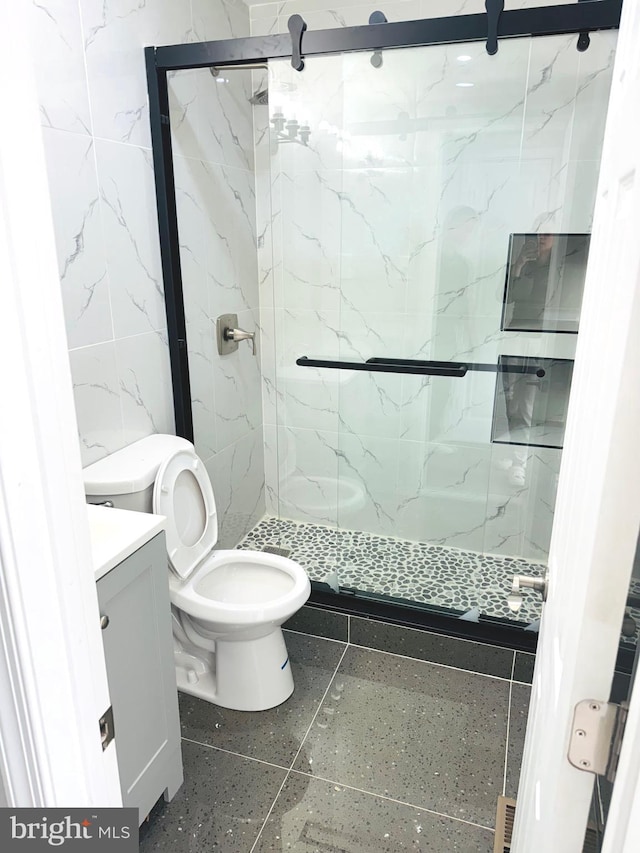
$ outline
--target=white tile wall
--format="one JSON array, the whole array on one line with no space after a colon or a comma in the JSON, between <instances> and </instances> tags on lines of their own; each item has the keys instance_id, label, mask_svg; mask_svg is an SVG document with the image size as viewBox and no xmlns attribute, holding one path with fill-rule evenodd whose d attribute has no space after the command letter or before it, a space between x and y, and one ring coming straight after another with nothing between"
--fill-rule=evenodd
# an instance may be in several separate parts
<instances>
[{"instance_id":1,"label":"white tile wall","mask_svg":"<svg viewBox=\"0 0 640 853\"><path fill-rule=\"evenodd\" d=\"M150 137L143 46L179 43L188 40L192 27L190 0L154 0L144 3L127 0L80 0L86 69L95 136L117 142L150 147Z\"/></svg>"},{"instance_id":2,"label":"white tile wall","mask_svg":"<svg viewBox=\"0 0 640 853\"><path fill-rule=\"evenodd\" d=\"M35 69L43 126L90 135L92 131L92 122L85 68L84 39L79 3L70 3L66 0L50 0L32 4L32 46L36 60Z\"/></svg>"},{"instance_id":3,"label":"white tile wall","mask_svg":"<svg viewBox=\"0 0 640 853\"><path fill-rule=\"evenodd\" d=\"M249 3L252 27L252 34L264 34L270 32L287 32L286 22L293 13L303 14L306 21L315 29L320 29L344 26L367 25L370 13L382 8L380 3L372 3L372 0L348 0L344 3L327 0L280 0L280 2L262 3ZM393 0L389 3L385 3L383 9L388 21L410 20L480 13L485 12L484 0L410 0ZM505 9L531 8L529 7L556 5L573 0L506 0ZM254 30L259 24L261 28L260 33Z\"/></svg>"},{"instance_id":4,"label":"white tile wall","mask_svg":"<svg viewBox=\"0 0 640 853\"><path fill-rule=\"evenodd\" d=\"M246 35L249 31L248 9L243 3L221 0L85 0L33 0L32 36L78 420L83 460L86 465L152 432L174 432L173 412L147 104L143 46ZM206 71L174 76L171 82L176 131L176 164L181 241L187 299L195 419L198 449L215 475L214 488L222 521L221 543L234 544L264 512L264 478L261 442L260 382L257 364L244 348L222 368L213 346L212 314L237 310L251 329L258 307L252 129L248 73L219 84Z\"/></svg>"},{"instance_id":5,"label":"white tile wall","mask_svg":"<svg viewBox=\"0 0 640 853\"><path fill-rule=\"evenodd\" d=\"M173 433L173 408L171 388L167 383L157 382L158 375L165 376L169 373L169 360L168 343L165 331L159 331L124 337L115 341L125 443L129 444L152 433Z\"/></svg>"},{"instance_id":6,"label":"white tile wall","mask_svg":"<svg viewBox=\"0 0 640 853\"><path fill-rule=\"evenodd\" d=\"M104 343L70 350L70 360L73 382L78 429L81 446L83 462L89 464L125 446L120 393L120 385L117 366L115 340Z\"/></svg>"},{"instance_id":7,"label":"white tile wall","mask_svg":"<svg viewBox=\"0 0 640 853\"><path fill-rule=\"evenodd\" d=\"M262 429L257 429L246 434L218 453L206 460L206 467L214 487L218 514L219 533L218 548L232 548L258 521L264 514L264 454Z\"/></svg>"},{"instance_id":8,"label":"white tile wall","mask_svg":"<svg viewBox=\"0 0 640 853\"><path fill-rule=\"evenodd\" d=\"M253 357L249 344L242 342L237 351L220 357L215 342L217 317L221 314L237 313L239 328L256 331L260 340L254 145L252 107L249 100L254 89L251 72L225 72L214 78L207 69L174 73L170 80L171 108L179 230L186 314L195 444L213 479L221 528L220 545L233 546L264 513L265 504L263 447L257 445L263 426L261 391L260 356ZM239 7L228 5L224 16L209 15L209 24L217 36L241 35ZM206 15L205 4L198 5L199 14ZM247 30L248 13L245 8L244 34ZM202 22L194 20L194 26L200 29Z\"/></svg>"},{"instance_id":9,"label":"white tile wall","mask_svg":"<svg viewBox=\"0 0 640 853\"><path fill-rule=\"evenodd\" d=\"M95 159L95 145L92 136L45 128L43 133L51 193L61 287L63 296L68 342L71 348L111 340L114 336L106 246L103 237L103 226Z\"/></svg>"},{"instance_id":10,"label":"white tile wall","mask_svg":"<svg viewBox=\"0 0 640 853\"><path fill-rule=\"evenodd\" d=\"M310 429L296 429L279 426L277 437L277 464L279 509L283 517L335 526L338 524L338 481L339 437L337 433ZM267 488L274 488L270 482ZM273 464L268 469L273 470Z\"/></svg>"},{"instance_id":11,"label":"white tile wall","mask_svg":"<svg viewBox=\"0 0 640 853\"><path fill-rule=\"evenodd\" d=\"M581 232L590 229L616 34L592 34L592 50L577 54L574 36L502 42L498 57L488 57L481 43L386 52L382 69L374 69L365 54L309 59L302 75L284 61L270 63L270 110L311 125L310 145L267 143L263 115L257 158L258 209L266 237L260 256L261 322L269 356L263 360L263 398L270 459L266 477L271 509L288 517L489 552L543 559L548 551L560 451L490 444L496 377L491 373L470 373L462 380L295 368L299 355L361 360L378 355L496 363L499 353L573 358L575 337L499 331L509 233L544 229ZM374 7L366 3L327 9L327 0L298 0L250 7L253 34L284 30L289 14L301 12L311 27L363 24ZM390 20L451 13L451 3L406 0L384 8ZM455 13L484 11L481 2L461 2Z\"/></svg>"},{"instance_id":12,"label":"white tile wall","mask_svg":"<svg viewBox=\"0 0 640 853\"><path fill-rule=\"evenodd\" d=\"M104 240L111 283L111 306L116 338L164 329L166 324L156 216L152 156L149 149L97 139L95 143L101 198Z\"/></svg>"}]
</instances>

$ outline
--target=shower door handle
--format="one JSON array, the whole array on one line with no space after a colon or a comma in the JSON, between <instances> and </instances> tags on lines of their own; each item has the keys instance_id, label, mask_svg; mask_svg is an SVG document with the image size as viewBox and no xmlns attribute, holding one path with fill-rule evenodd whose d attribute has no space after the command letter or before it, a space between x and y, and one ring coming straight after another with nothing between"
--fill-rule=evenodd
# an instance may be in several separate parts
<instances>
[{"instance_id":1,"label":"shower door handle","mask_svg":"<svg viewBox=\"0 0 640 853\"><path fill-rule=\"evenodd\" d=\"M301 356L296 359L296 365L303 367L315 367L389 373L426 375L464 378L468 368L465 364L449 362L414 361L402 359L395 359L371 358L364 362L340 360L317 359Z\"/></svg>"},{"instance_id":2,"label":"shower door handle","mask_svg":"<svg viewBox=\"0 0 640 853\"><path fill-rule=\"evenodd\" d=\"M482 363L470 363L379 357L372 357L363 362L357 362L346 360L319 359L301 356L296 359L296 365L304 367L314 367L355 370L375 372L401 373L437 376L441 377L462 378L470 371L530 374L542 379L546 374L546 370L538 365L517 365Z\"/></svg>"}]
</instances>

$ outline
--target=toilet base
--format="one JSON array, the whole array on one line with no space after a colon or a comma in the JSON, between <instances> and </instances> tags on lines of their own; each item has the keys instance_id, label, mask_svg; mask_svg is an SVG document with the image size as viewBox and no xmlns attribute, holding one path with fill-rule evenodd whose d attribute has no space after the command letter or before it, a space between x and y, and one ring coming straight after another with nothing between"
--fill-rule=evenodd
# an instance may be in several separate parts
<instances>
[{"instance_id":1,"label":"toilet base","mask_svg":"<svg viewBox=\"0 0 640 853\"><path fill-rule=\"evenodd\" d=\"M182 642L176 644L175 654L177 685L179 690L226 708L243 711L254 711L267 710L283 703L293 692L294 687L290 664L282 630L278 627L266 636L255 639L233 640L219 639L215 641L216 651L212 653L189 644L188 650Z\"/></svg>"}]
</instances>

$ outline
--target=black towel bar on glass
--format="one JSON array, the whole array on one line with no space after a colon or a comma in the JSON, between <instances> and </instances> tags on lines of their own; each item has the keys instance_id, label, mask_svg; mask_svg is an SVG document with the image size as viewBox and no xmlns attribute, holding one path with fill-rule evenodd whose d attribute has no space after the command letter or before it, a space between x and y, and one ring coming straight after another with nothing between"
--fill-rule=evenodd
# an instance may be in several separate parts
<instances>
[{"instance_id":1,"label":"black towel bar on glass","mask_svg":"<svg viewBox=\"0 0 640 853\"><path fill-rule=\"evenodd\" d=\"M545 377L545 369L535 365L519 365L506 363L471 363L374 357L368 359L364 362L318 359L301 356L296 361L297 366L369 371L374 372L399 373L463 378L468 371L499 372L530 374L540 378Z\"/></svg>"}]
</instances>

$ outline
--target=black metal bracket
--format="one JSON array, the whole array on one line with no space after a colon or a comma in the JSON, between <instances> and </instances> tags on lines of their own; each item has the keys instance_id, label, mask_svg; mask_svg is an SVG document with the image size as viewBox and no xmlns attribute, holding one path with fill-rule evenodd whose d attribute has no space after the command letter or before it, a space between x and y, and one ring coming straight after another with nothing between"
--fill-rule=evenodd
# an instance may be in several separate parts
<instances>
[{"instance_id":1,"label":"black metal bracket","mask_svg":"<svg viewBox=\"0 0 640 853\"><path fill-rule=\"evenodd\" d=\"M375 11L371 13L368 21L369 25L382 24L388 23L387 19L384 13L380 11ZM374 68L380 68L383 63L382 52L380 49L376 49L373 54L370 61Z\"/></svg>"},{"instance_id":2,"label":"black metal bracket","mask_svg":"<svg viewBox=\"0 0 640 853\"><path fill-rule=\"evenodd\" d=\"M590 36L588 30L579 34L578 40L576 45L578 52L585 52L589 48L590 44Z\"/></svg>"},{"instance_id":3,"label":"black metal bracket","mask_svg":"<svg viewBox=\"0 0 640 853\"><path fill-rule=\"evenodd\" d=\"M578 40L576 46L578 52L585 52L589 48L590 44L590 35L588 31L582 31L579 35ZM587 0L577 0L577 2L587 2Z\"/></svg>"},{"instance_id":4,"label":"black metal bracket","mask_svg":"<svg viewBox=\"0 0 640 853\"><path fill-rule=\"evenodd\" d=\"M296 365L303 367L315 367L389 373L438 376L454 378L463 378L469 371L507 373L530 374L542 379L546 374L544 368L534 365L517 365L505 363L467 363L443 361L372 357L363 362L341 360L315 359L302 356L296 360Z\"/></svg>"},{"instance_id":5,"label":"black metal bracket","mask_svg":"<svg viewBox=\"0 0 640 853\"><path fill-rule=\"evenodd\" d=\"M304 60L302 56L302 37L307 28L307 24L299 14L294 14L288 20L288 27L291 37L291 65L297 71L302 71L304 68Z\"/></svg>"},{"instance_id":6,"label":"black metal bracket","mask_svg":"<svg viewBox=\"0 0 640 853\"><path fill-rule=\"evenodd\" d=\"M504 9L504 0L485 0L485 6L487 13L487 35L486 50L489 55L495 55L498 50L498 28L500 16Z\"/></svg>"}]
</instances>

